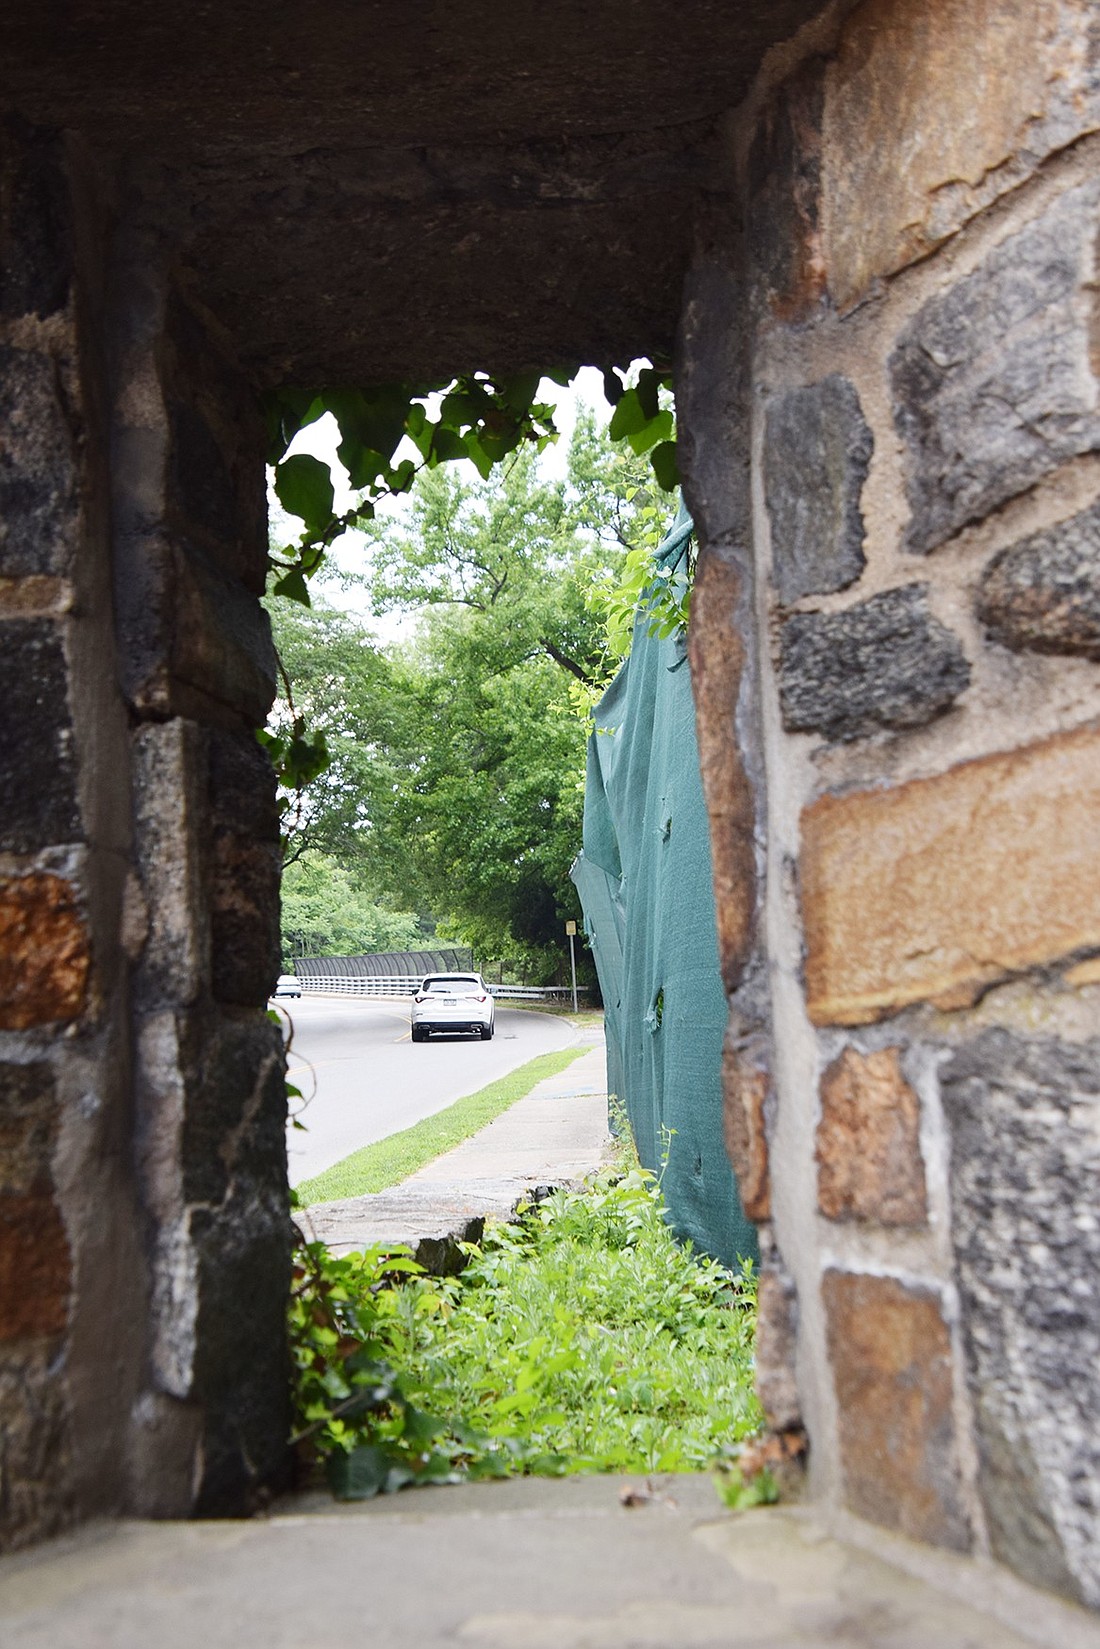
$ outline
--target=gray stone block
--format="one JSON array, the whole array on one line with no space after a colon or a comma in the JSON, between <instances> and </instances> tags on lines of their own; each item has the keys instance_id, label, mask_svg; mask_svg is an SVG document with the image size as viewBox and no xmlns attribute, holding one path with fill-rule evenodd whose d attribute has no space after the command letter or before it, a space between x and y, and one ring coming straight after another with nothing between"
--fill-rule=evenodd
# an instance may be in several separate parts
<instances>
[{"instance_id":1,"label":"gray stone block","mask_svg":"<svg viewBox=\"0 0 1100 1649\"><path fill-rule=\"evenodd\" d=\"M52 1068L44 1061L22 1064L3 1061L0 1065L0 1195L26 1193L51 1177L52 1155L56 1139L58 1108Z\"/></svg>"},{"instance_id":2,"label":"gray stone block","mask_svg":"<svg viewBox=\"0 0 1100 1649\"><path fill-rule=\"evenodd\" d=\"M79 518L78 479L71 411L63 405L58 364L49 356L0 345L0 575L12 576L64 574L68 565Z\"/></svg>"},{"instance_id":3,"label":"gray stone block","mask_svg":"<svg viewBox=\"0 0 1100 1649\"><path fill-rule=\"evenodd\" d=\"M951 1190L957 1271L980 1452L980 1479L994 1555L1033 1582L1100 1605L1100 1551L1094 1537L1100 1513L1100 1240L1095 1191L1100 1178L1100 1039L1078 1045L994 1029L953 1054L942 1070L943 1095L951 1133Z\"/></svg>"},{"instance_id":4,"label":"gray stone block","mask_svg":"<svg viewBox=\"0 0 1100 1649\"><path fill-rule=\"evenodd\" d=\"M1068 458L1100 447L1100 409L1090 359L1091 302L1088 295L1100 186L1090 183L1069 191L1037 220L1005 241L970 275L925 304L901 334L890 362L895 422L905 445L906 483L911 512L904 543L911 553L925 553L1029 487Z\"/></svg>"},{"instance_id":5,"label":"gray stone block","mask_svg":"<svg viewBox=\"0 0 1100 1649\"><path fill-rule=\"evenodd\" d=\"M0 699L4 712L4 735L0 742L0 793L5 797L0 831L0 848L20 854L80 839L83 833L77 797L76 762L68 700L68 671L59 627L52 619L11 619L0 621Z\"/></svg>"},{"instance_id":6,"label":"gray stone block","mask_svg":"<svg viewBox=\"0 0 1100 1649\"><path fill-rule=\"evenodd\" d=\"M992 559L981 580L978 604L979 615L995 640L1008 647L1048 653L1075 654L1100 660L1100 503L1006 549Z\"/></svg>"},{"instance_id":7,"label":"gray stone block","mask_svg":"<svg viewBox=\"0 0 1100 1649\"><path fill-rule=\"evenodd\" d=\"M858 579L866 562L862 550L864 526L859 504L873 449L873 436L864 419L855 387L845 377L834 374L813 385L784 392L770 400L766 413L764 472L767 505L771 520L773 576L779 600L786 605L804 596L836 592Z\"/></svg>"},{"instance_id":8,"label":"gray stone block","mask_svg":"<svg viewBox=\"0 0 1100 1649\"><path fill-rule=\"evenodd\" d=\"M212 986L217 1000L241 1005L264 1006L280 969L280 884L282 860L274 773L269 758L251 735L211 730L209 746L209 780L212 835L209 860Z\"/></svg>"},{"instance_id":9,"label":"gray stone block","mask_svg":"<svg viewBox=\"0 0 1100 1649\"><path fill-rule=\"evenodd\" d=\"M922 725L948 709L969 684L970 670L957 638L929 612L926 585L910 585L882 593L840 613L797 613L786 621L781 632L780 699L784 726L790 731L819 732L833 740L848 741L885 728L904 728Z\"/></svg>"}]
</instances>

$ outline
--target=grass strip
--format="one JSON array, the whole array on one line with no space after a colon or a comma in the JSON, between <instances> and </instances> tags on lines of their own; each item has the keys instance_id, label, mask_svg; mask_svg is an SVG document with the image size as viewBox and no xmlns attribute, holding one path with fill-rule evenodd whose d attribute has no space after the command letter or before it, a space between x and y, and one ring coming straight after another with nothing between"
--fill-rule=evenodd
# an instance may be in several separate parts
<instances>
[{"instance_id":1,"label":"grass strip","mask_svg":"<svg viewBox=\"0 0 1100 1649\"><path fill-rule=\"evenodd\" d=\"M399 1183L426 1164L466 1140L530 1092L539 1081L562 1072L589 1047L582 1045L537 1056L511 1073L404 1130L358 1150L320 1174L301 1183L297 1188L298 1203L303 1206L379 1192Z\"/></svg>"}]
</instances>

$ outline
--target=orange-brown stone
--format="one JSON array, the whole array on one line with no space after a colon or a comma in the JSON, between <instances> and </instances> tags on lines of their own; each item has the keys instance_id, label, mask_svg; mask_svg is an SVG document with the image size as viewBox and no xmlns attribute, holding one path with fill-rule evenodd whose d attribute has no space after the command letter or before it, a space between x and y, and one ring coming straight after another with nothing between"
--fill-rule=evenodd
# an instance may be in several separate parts
<instances>
[{"instance_id":1,"label":"orange-brown stone","mask_svg":"<svg viewBox=\"0 0 1100 1649\"><path fill-rule=\"evenodd\" d=\"M82 1010L86 997L90 965L88 936L72 883L48 872L0 878L0 1029L17 1030L75 1018Z\"/></svg>"},{"instance_id":2,"label":"orange-brown stone","mask_svg":"<svg viewBox=\"0 0 1100 1649\"><path fill-rule=\"evenodd\" d=\"M720 965L727 992L734 992L741 983L754 941L757 889L754 794L737 735L737 708L746 661L745 647L733 618L743 597L742 579L737 567L713 551L700 555L693 599L689 648L701 771L710 827L713 877Z\"/></svg>"},{"instance_id":3,"label":"orange-brown stone","mask_svg":"<svg viewBox=\"0 0 1100 1649\"><path fill-rule=\"evenodd\" d=\"M56 1335L66 1327L71 1281L71 1257L66 1233L51 1186L41 1181L36 1187L26 1193L0 1195L0 1343Z\"/></svg>"},{"instance_id":4,"label":"orange-brown stone","mask_svg":"<svg viewBox=\"0 0 1100 1649\"><path fill-rule=\"evenodd\" d=\"M850 1046L825 1070L821 1085L821 1115L816 1134L819 1210L830 1219L874 1222L885 1225L908 1226L925 1223L927 1215L925 1176L919 1141L920 1107L917 1095L901 1074L899 1050L893 1047L865 1054Z\"/></svg>"},{"instance_id":5,"label":"orange-brown stone","mask_svg":"<svg viewBox=\"0 0 1100 1649\"><path fill-rule=\"evenodd\" d=\"M852 306L878 277L890 275L931 249L1048 153L1096 125L1086 86L1088 7L1079 0L938 0L935 5L912 5L909 0L864 0L847 22L826 83L823 154L823 224L829 287L840 310Z\"/></svg>"},{"instance_id":6,"label":"orange-brown stone","mask_svg":"<svg viewBox=\"0 0 1100 1649\"><path fill-rule=\"evenodd\" d=\"M733 1168L743 1209L748 1219L758 1222L771 1218L768 1150L764 1107L769 1085L767 1073L747 1062L738 1051L727 1046L723 1061L724 1105L724 1128L727 1151Z\"/></svg>"},{"instance_id":7,"label":"orange-brown stone","mask_svg":"<svg viewBox=\"0 0 1100 1649\"><path fill-rule=\"evenodd\" d=\"M936 1296L929 1290L908 1287L894 1278L829 1271L822 1280L829 1351L836 1386L841 1461L848 1503L858 1515L922 1541L964 1550L971 1542L962 1503L954 1424L951 1342Z\"/></svg>"},{"instance_id":8,"label":"orange-brown stone","mask_svg":"<svg viewBox=\"0 0 1100 1649\"><path fill-rule=\"evenodd\" d=\"M824 797L803 811L801 872L808 1010L815 1023L865 1024L919 1001L938 1000L943 1007L965 1005L996 980L1100 946L1100 729L1093 726L1014 751L967 762L938 776L887 789Z\"/></svg>"}]
</instances>

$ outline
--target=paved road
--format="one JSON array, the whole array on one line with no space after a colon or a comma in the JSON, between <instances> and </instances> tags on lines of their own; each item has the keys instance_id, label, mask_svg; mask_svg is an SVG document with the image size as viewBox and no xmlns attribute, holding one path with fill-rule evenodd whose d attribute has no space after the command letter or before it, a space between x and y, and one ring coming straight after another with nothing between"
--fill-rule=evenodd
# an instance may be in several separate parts
<instances>
[{"instance_id":1,"label":"paved road","mask_svg":"<svg viewBox=\"0 0 1100 1649\"><path fill-rule=\"evenodd\" d=\"M294 1026L289 1062L290 1080L312 1098L303 1115L308 1132L288 1129L288 1153L292 1186L320 1172L358 1148L403 1129L502 1076L541 1053L573 1045L578 1033L567 1021L550 1015L497 1007L495 1039L486 1043L466 1036L434 1037L426 1044L412 1044L409 1038L409 1003L399 998L369 999L306 997L278 1003L288 1010Z\"/></svg>"}]
</instances>

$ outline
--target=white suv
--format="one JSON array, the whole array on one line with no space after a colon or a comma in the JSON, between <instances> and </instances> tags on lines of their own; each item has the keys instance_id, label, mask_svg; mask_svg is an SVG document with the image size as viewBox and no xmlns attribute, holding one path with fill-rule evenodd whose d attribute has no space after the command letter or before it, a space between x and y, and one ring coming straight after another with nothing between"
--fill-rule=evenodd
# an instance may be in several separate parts
<instances>
[{"instance_id":1,"label":"white suv","mask_svg":"<svg viewBox=\"0 0 1100 1649\"><path fill-rule=\"evenodd\" d=\"M413 998L411 1013L411 1041L417 1042L427 1041L432 1031L467 1031L479 1034L482 1040L490 1040L494 1032L495 1004L489 987L481 975L473 973L431 974L425 977Z\"/></svg>"}]
</instances>

